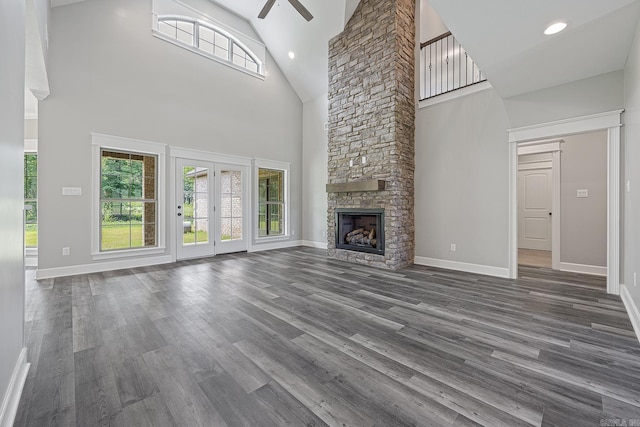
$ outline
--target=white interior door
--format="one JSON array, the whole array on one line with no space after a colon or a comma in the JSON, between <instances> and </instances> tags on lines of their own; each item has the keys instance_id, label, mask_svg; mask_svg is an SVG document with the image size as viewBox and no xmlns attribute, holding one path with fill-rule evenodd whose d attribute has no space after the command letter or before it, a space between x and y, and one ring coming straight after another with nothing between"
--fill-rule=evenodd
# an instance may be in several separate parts
<instances>
[{"instance_id":1,"label":"white interior door","mask_svg":"<svg viewBox=\"0 0 640 427\"><path fill-rule=\"evenodd\" d=\"M214 164L210 162L176 158L176 206L175 217L177 222L176 233L177 250L176 259L185 259L215 255L215 240L213 224L214 210L213 206L214 182Z\"/></svg>"},{"instance_id":2,"label":"white interior door","mask_svg":"<svg viewBox=\"0 0 640 427\"><path fill-rule=\"evenodd\" d=\"M224 253L246 251L248 247L248 207L249 193L248 168L244 166L221 164L216 164L216 187L217 197L215 221L216 233L216 253Z\"/></svg>"},{"instance_id":3,"label":"white interior door","mask_svg":"<svg viewBox=\"0 0 640 427\"><path fill-rule=\"evenodd\" d=\"M552 247L552 210L552 169L544 169L522 170L518 171L518 247L524 249L544 250L551 251Z\"/></svg>"}]
</instances>

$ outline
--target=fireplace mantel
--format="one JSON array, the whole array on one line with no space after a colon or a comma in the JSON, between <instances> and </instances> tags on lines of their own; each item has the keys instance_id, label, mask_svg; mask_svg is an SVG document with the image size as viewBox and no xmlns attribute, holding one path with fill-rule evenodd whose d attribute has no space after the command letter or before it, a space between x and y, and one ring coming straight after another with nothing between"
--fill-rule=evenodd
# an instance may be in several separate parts
<instances>
[{"instance_id":1,"label":"fireplace mantel","mask_svg":"<svg viewBox=\"0 0 640 427\"><path fill-rule=\"evenodd\" d=\"M375 191L382 191L386 189L386 180L361 180L363 181L358 181L342 183L330 183L326 184L326 192L329 193L362 192Z\"/></svg>"}]
</instances>

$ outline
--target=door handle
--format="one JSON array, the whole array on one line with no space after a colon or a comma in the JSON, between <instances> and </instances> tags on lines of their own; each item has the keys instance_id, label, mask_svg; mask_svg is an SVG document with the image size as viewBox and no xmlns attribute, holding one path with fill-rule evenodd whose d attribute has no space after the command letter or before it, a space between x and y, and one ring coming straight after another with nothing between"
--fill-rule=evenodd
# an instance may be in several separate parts
<instances>
[{"instance_id":1,"label":"door handle","mask_svg":"<svg viewBox=\"0 0 640 427\"><path fill-rule=\"evenodd\" d=\"M182 213L179 213L176 215L181 216L182 216Z\"/></svg>"},{"instance_id":2,"label":"door handle","mask_svg":"<svg viewBox=\"0 0 640 427\"><path fill-rule=\"evenodd\" d=\"M549 216L552 216L552 214L553 213L549 212Z\"/></svg>"}]
</instances>

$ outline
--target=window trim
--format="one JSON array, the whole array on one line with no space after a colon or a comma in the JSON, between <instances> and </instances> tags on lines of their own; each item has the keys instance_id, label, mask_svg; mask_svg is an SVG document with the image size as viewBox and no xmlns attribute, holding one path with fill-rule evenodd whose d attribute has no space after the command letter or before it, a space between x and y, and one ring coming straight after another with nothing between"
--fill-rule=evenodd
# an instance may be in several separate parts
<instances>
[{"instance_id":1,"label":"window trim","mask_svg":"<svg viewBox=\"0 0 640 427\"><path fill-rule=\"evenodd\" d=\"M290 229L290 184L289 180L290 172L290 163L286 162L258 159L253 160L253 197L252 216L253 244L272 242L291 240ZM275 236L259 236L259 227L258 223L259 219L259 169L265 169L278 170L284 172L284 188L283 192L284 216L284 234Z\"/></svg>"},{"instance_id":2,"label":"window trim","mask_svg":"<svg viewBox=\"0 0 640 427\"><path fill-rule=\"evenodd\" d=\"M196 19L182 15L158 15L154 14L152 33L156 37L197 54L225 65L250 75L264 80L266 75L265 66L264 62L244 43L231 33L223 28L200 19ZM207 52L199 48L199 27L201 26L221 34L229 39L228 59L226 59ZM194 25L193 44L188 44L165 34L159 30L159 23L165 20L172 20L190 23ZM257 72L254 72L233 62L233 48L234 44L239 46L257 65Z\"/></svg>"},{"instance_id":3,"label":"window trim","mask_svg":"<svg viewBox=\"0 0 640 427\"><path fill-rule=\"evenodd\" d=\"M94 260L112 259L166 253L166 158L167 144L132 139L95 133L91 133L92 141L92 195L91 218L91 255ZM149 248L136 248L104 251L100 251L100 235L101 217L100 200L101 166L101 153L103 149L121 150L127 152L153 155L157 157L157 183L157 221L156 225L157 235L157 245Z\"/></svg>"}]
</instances>

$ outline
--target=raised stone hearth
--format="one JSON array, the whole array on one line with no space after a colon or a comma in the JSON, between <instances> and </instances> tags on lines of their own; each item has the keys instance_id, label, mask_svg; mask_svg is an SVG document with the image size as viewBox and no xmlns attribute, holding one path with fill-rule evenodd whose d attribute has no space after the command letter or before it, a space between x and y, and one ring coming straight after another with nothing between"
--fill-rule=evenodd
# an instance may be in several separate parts
<instances>
[{"instance_id":1,"label":"raised stone hearth","mask_svg":"<svg viewBox=\"0 0 640 427\"><path fill-rule=\"evenodd\" d=\"M415 65L414 55L415 43L415 2L411 0L362 0L343 33L329 42L329 127L328 168L328 254L332 257L396 270L414 262L414 130L415 116L414 95ZM335 243L345 236L336 236L336 208L369 209L384 209L385 255L337 248ZM352 184L384 180L384 185L376 189Z\"/></svg>"}]
</instances>

